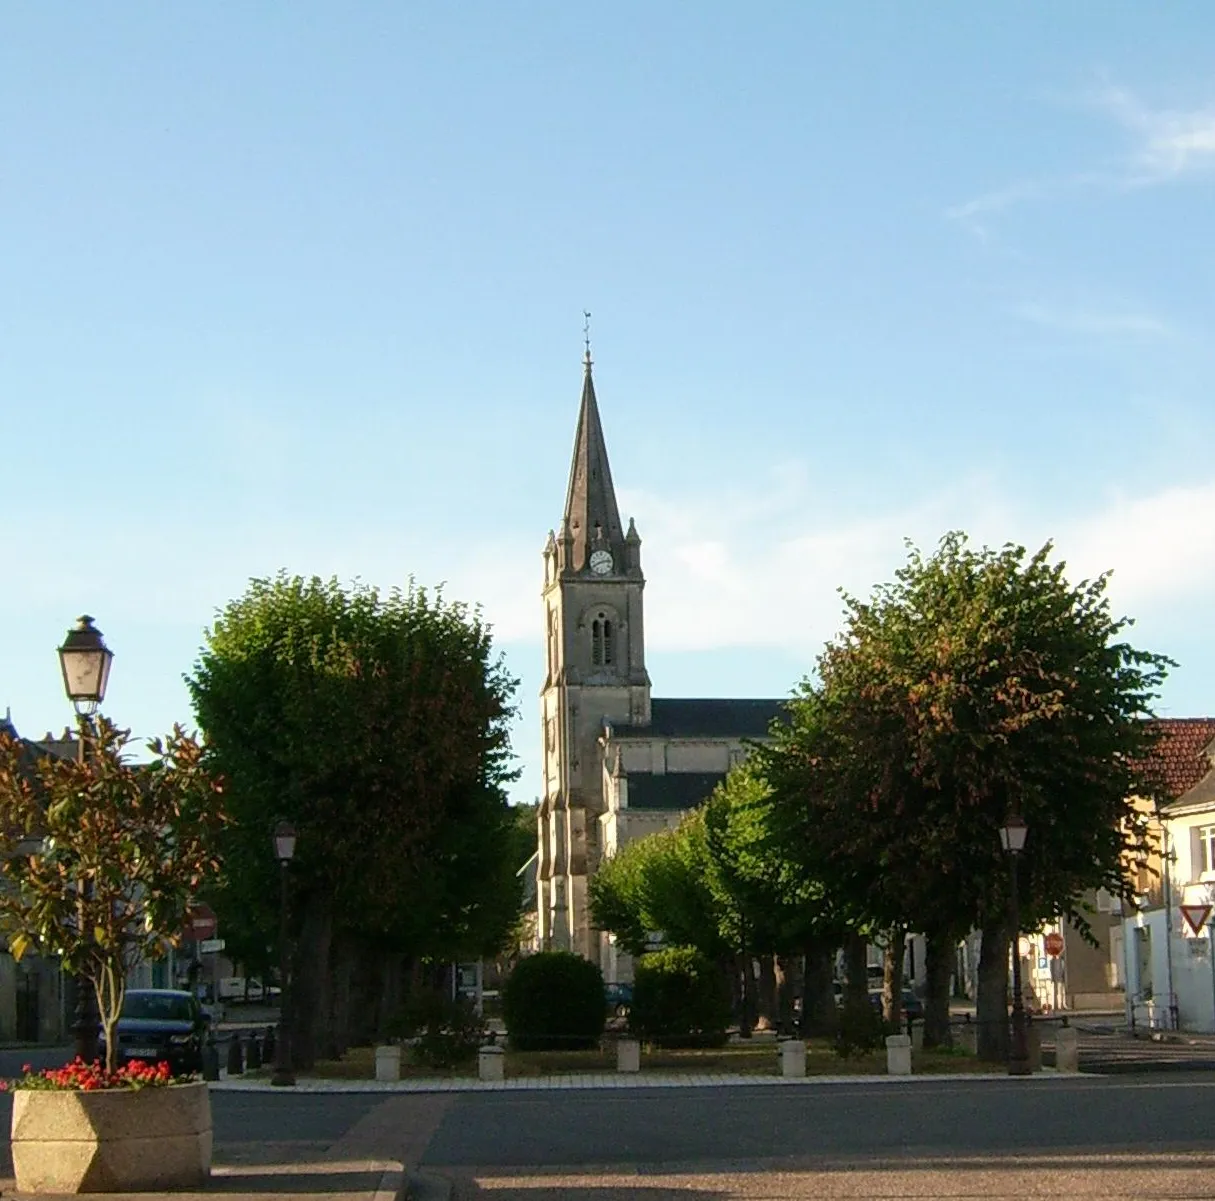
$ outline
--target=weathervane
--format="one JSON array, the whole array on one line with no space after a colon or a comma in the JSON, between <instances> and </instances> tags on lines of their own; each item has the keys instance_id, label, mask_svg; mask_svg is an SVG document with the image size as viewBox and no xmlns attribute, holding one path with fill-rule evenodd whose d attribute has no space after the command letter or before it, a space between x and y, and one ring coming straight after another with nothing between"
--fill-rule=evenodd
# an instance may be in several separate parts
<instances>
[{"instance_id":1,"label":"weathervane","mask_svg":"<svg viewBox=\"0 0 1215 1201\"><path fill-rule=\"evenodd\" d=\"M585 361L589 364L591 360L589 325L591 315L590 311L584 310L584 331Z\"/></svg>"}]
</instances>

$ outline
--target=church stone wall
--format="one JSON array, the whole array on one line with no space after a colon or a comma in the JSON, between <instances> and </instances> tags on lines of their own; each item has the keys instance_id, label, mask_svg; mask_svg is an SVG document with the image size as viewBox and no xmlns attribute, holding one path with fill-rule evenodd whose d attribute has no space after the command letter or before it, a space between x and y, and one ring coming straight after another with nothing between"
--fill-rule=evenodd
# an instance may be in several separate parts
<instances>
[{"instance_id":1,"label":"church stone wall","mask_svg":"<svg viewBox=\"0 0 1215 1201\"><path fill-rule=\"evenodd\" d=\"M655 774L686 772L712 772L725 773L745 756L745 746L739 738L706 739L638 738L633 736L626 738L613 738L610 743L612 756L619 749L621 767L625 773L636 772Z\"/></svg>"}]
</instances>

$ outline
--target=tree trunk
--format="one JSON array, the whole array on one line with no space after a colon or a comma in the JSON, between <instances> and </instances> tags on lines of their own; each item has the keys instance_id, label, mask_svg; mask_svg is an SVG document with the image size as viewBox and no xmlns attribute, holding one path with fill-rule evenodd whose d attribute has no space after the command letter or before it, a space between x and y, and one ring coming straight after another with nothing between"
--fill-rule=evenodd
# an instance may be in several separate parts
<instances>
[{"instance_id":1,"label":"tree trunk","mask_svg":"<svg viewBox=\"0 0 1215 1201\"><path fill-rule=\"evenodd\" d=\"M897 927L888 933L883 955L882 1012L884 1022L893 1030L902 1030L903 963L906 944L906 931Z\"/></svg>"},{"instance_id":2,"label":"tree trunk","mask_svg":"<svg viewBox=\"0 0 1215 1201\"><path fill-rule=\"evenodd\" d=\"M869 1005L868 994L868 975L867 954L868 942L865 936L851 932L845 940L845 974L844 1003L846 1008L860 1009Z\"/></svg>"},{"instance_id":3,"label":"tree trunk","mask_svg":"<svg viewBox=\"0 0 1215 1201\"><path fill-rule=\"evenodd\" d=\"M746 952L736 957L736 973L740 979L739 998L739 1033L742 1038L751 1038L754 1026L754 974L752 961Z\"/></svg>"},{"instance_id":4,"label":"tree trunk","mask_svg":"<svg viewBox=\"0 0 1215 1201\"><path fill-rule=\"evenodd\" d=\"M404 955L399 952L388 952L383 957L375 1033L377 1041L383 1041L387 1036L391 1025L404 1007L407 970L412 970L412 964L407 964Z\"/></svg>"},{"instance_id":5,"label":"tree trunk","mask_svg":"<svg viewBox=\"0 0 1215 1201\"><path fill-rule=\"evenodd\" d=\"M796 957L785 955L775 957L775 967L777 991L777 1022L779 1035L790 1036L794 1033L794 1006L795 996L798 989L798 963Z\"/></svg>"},{"instance_id":6,"label":"tree trunk","mask_svg":"<svg viewBox=\"0 0 1215 1201\"><path fill-rule=\"evenodd\" d=\"M950 1001L950 981L955 962L957 940L947 933L928 933L926 938L924 1016L924 1048L940 1047L947 1048L952 1046L949 1005Z\"/></svg>"},{"instance_id":7,"label":"tree trunk","mask_svg":"<svg viewBox=\"0 0 1215 1201\"><path fill-rule=\"evenodd\" d=\"M804 1036L819 1036L828 1037L834 1034L838 1021L838 1014L833 987L835 947L820 940L811 940L805 945L804 956L802 1013L800 1033Z\"/></svg>"},{"instance_id":8,"label":"tree trunk","mask_svg":"<svg viewBox=\"0 0 1215 1201\"><path fill-rule=\"evenodd\" d=\"M327 1058L341 1059L350 1045L350 1035L353 980L360 951L349 934L341 934L334 937L331 953L332 965L330 976L329 1005L329 1019L325 1050Z\"/></svg>"},{"instance_id":9,"label":"tree trunk","mask_svg":"<svg viewBox=\"0 0 1215 1201\"><path fill-rule=\"evenodd\" d=\"M770 1030L776 1025L777 1003L777 982L774 956L766 954L759 957L759 977L757 995L757 1028L761 1030Z\"/></svg>"},{"instance_id":10,"label":"tree trunk","mask_svg":"<svg viewBox=\"0 0 1215 1201\"><path fill-rule=\"evenodd\" d=\"M978 1054L980 1058L993 1063L1006 1062L1009 1049L1008 988L1008 960L1010 936L1007 924L983 925L979 967L976 1011L978 1024L977 1038Z\"/></svg>"},{"instance_id":11,"label":"tree trunk","mask_svg":"<svg viewBox=\"0 0 1215 1201\"><path fill-rule=\"evenodd\" d=\"M323 1025L326 982L329 973L332 932L331 906L328 898L313 894L303 900L300 931L294 950L288 1002L291 1012L291 1052L295 1068L307 1070L313 1067L317 1057L318 1035Z\"/></svg>"}]
</instances>

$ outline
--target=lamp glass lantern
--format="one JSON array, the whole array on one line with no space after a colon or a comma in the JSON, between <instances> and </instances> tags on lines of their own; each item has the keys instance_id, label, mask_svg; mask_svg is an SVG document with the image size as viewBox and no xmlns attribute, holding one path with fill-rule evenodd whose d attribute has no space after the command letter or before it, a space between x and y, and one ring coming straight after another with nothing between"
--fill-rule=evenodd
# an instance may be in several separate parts
<instances>
[{"instance_id":1,"label":"lamp glass lantern","mask_svg":"<svg viewBox=\"0 0 1215 1201\"><path fill-rule=\"evenodd\" d=\"M295 829L291 823L285 820L279 822L275 829L273 840L276 857L280 863L285 864L291 861L294 855L297 837Z\"/></svg>"},{"instance_id":2,"label":"lamp glass lantern","mask_svg":"<svg viewBox=\"0 0 1215 1201\"><path fill-rule=\"evenodd\" d=\"M1011 814L1006 819L1000 831L1001 843L1005 852L1016 855L1022 852L1026 842L1028 827L1024 820L1017 814Z\"/></svg>"},{"instance_id":3,"label":"lamp glass lantern","mask_svg":"<svg viewBox=\"0 0 1215 1201\"><path fill-rule=\"evenodd\" d=\"M101 631L96 628L91 616L83 615L65 637L64 643L58 650L66 693L80 716L90 716L96 712L105 695L113 654L105 645Z\"/></svg>"}]
</instances>

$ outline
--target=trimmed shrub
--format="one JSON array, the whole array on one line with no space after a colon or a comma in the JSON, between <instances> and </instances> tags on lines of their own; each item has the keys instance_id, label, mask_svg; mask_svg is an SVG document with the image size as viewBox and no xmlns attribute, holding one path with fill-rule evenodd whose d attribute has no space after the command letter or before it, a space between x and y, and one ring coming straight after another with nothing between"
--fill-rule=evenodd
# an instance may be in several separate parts
<instances>
[{"instance_id":1,"label":"trimmed shrub","mask_svg":"<svg viewBox=\"0 0 1215 1201\"><path fill-rule=\"evenodd\" d=\"M629 1029L641 1039L660 1047L703 1047L724 1045L731 1014L728 988L717 965L693 948L674 947L646 955L636 963L632 1001L629 1012Z\"/></svg>"},{"instance_id":2,"label":"trimmed shrub","mask_svg":"<svg viewBox=\"0 0 1215 1201\"><path fill-rule=\"evenodd\" d=\"M463 998L454 1000L438 992L426 992L411 998L390 1026L390 1034L412 1040L411 1054L414 1061L423 1066L437 1069L455 1067L474 1058L487 1037L486 1025L471 1002Z\"/></svg>"},{"instance_id":3,"label":"trimmed shrub","mask_svg":"<svg viewBox=\"0 0 1215 1201\"><path fill-rule=\"evenodd\" d=\"M502 1009L511 1045L514 1049L528 1051L558 1049L563 1050L593 1048L597 1045L606 1024L607 1005L602 974L598 966L569 951L539 952L520 960L505 983L502 995Z\"/></svg>"},{"instance_id":4,"label":"trimmed shrub","mask_svg":"<svg viewBox=\"0 0 1215 1201\"><path fill-rule=\"evenodd\" d=\"M880 1012L867 1002L860 1006L844 1005L839 1012L839 1020L834 1040L834 1049L841 1058L861 1056L883 1047L885 1037L888 1032Z\"/></svg>"}]
</instances>

